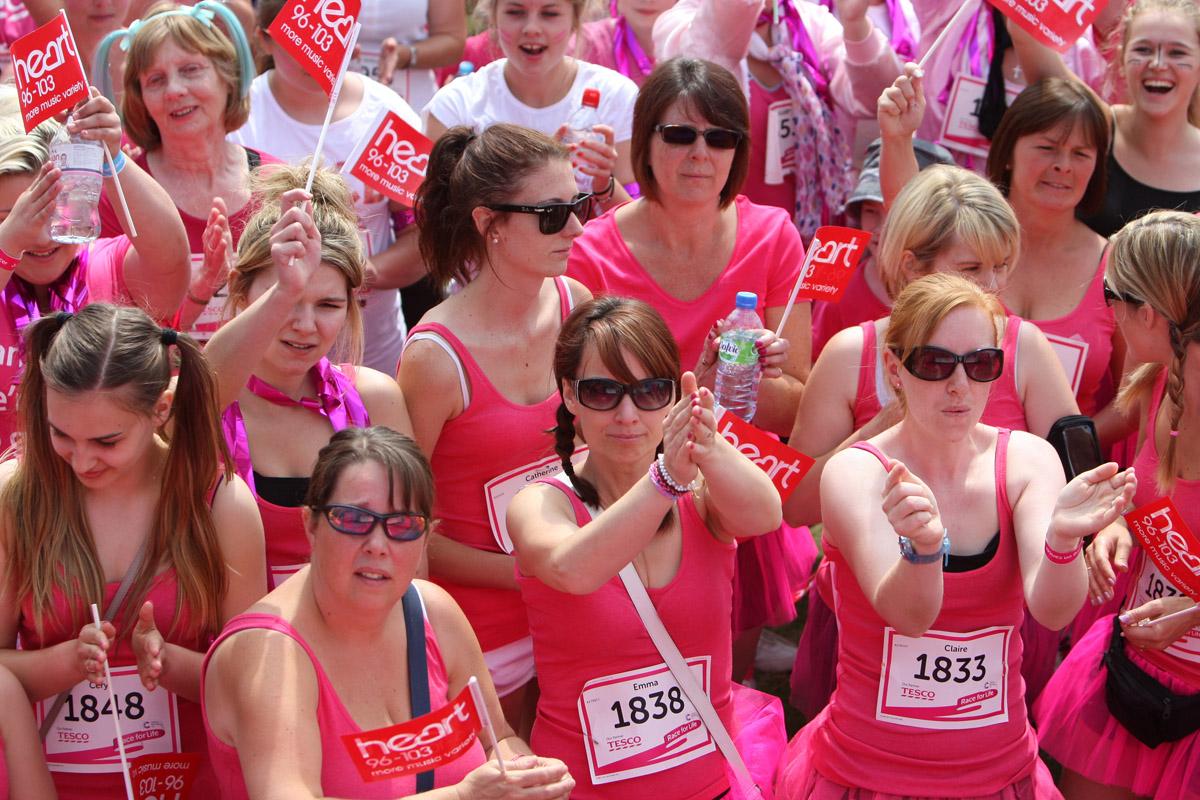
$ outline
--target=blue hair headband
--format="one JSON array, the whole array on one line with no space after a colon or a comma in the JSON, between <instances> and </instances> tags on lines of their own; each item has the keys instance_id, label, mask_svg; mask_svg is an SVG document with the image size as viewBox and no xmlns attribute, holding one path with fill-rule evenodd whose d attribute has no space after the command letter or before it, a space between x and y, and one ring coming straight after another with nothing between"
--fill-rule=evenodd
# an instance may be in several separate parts
<instances>
[{"instance_id":1,"label":"blue hair headband","mask_svg":"<svg viewBox=\"0 0 1200 800\"><path fill-rule=\"evenodd\" d=\"M189 16L212 28L214 16L219 16L228 28L237 55L239 71L239 97L245 97L256 74L252 54L240 21L225 5L214 0L202 0L193 6L175 9L133 21L128 28L115 30L104 38L97 49L93 62L92 75L94 85L115 104L116 99L108 68L109 56L113 42L118 42L122 51L127 51L130 42L146 24L159 19L174 16Z\"/></svg>"}]
</instances>

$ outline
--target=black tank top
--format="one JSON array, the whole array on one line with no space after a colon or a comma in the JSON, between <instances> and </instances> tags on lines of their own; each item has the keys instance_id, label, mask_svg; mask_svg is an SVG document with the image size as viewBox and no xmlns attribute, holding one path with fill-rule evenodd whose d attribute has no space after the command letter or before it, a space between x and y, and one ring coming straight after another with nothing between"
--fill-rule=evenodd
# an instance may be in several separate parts
<instances>
[{"instance_id":1,"label":"black tank top","mask_svg":"<svg viewBox=\"0 0 1200 800\"><path fill-rule=\"evenodd\" d=\"M1107 238L1131 221L1153 210L1165 209L1192 212L1200 211L1200 190L1188 192L1169 191L1148 186L1135 180L1119 164L1110 150L1107 159L1107 185L1103 208L1098 214L1088 217L1081 217L1082 221L1095 232Z\"/></svg>"}]
</instances>

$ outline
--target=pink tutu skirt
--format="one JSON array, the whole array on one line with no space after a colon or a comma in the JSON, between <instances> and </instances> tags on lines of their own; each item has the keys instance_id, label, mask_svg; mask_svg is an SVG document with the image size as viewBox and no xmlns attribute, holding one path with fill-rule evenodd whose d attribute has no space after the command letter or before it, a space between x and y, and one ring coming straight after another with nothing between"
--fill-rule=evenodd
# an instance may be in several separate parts
<instances>
[{"instance_id":1,"label":"pink tutu skirt","mask_svg":"<svg viewBox=\"0 0 1200 800\"><path fill-rule=\"evenodd\" d=\"M1021 673L1025 683L1026 706L1031 707L1046 685L1055 670L1062 635L1061 631L1053 631L1046 628L1038 622L1027 609L1021 629L1023 652L1021 664Z\"/></svg>"},{"instance_id":2,"label":"pink tutu skirt","mask_svg":"<svg viewBox=\"0 0 1200 800\"><path fill-rule=\"evenodd\" d=\"M824 717L806 726L789 742L775 787L775 800L933 800L951 797L963 800L1062 800L1062 795L1054 786L1052 777L1041 759L1035 759L1035 767L1032 773L995 793L984 795L965 795L958 791L952 794L923 796L899 795L869 789L845 787L830 780L819 773L812 762L809 738ZM930 763L930 778L933 783L938 780L936 764ZM942 778L950 782L962 780L962 775Z\"/></svg>"},{"instance_id":3,"label":"pink tutu skirt","mask_svg":"<svg viewBox=\"0 0 1200 800\"><path fill-rule=\"evenodd\" d=\"M1109 645L1114 623L1111 616L1097 621L1072 650L1051 680L1034 708L1040 746L1066 768L1094 782L1126 788L1137 794L1160 800L1195 800L1200 797L1200 733L1151 748L1138 741L1109 712L1105 698L1106 670L1102 658ZM1131 656L1143 670L1176 693L1185 694L1195 690L1169 673L1136 657L1135 651Z\"/></svg>"},{"instance_id":4,"label":"pink tutu skirt","mask_svg":"<svg viewBox=\"0 0 1200 800\"><path fill-rule=\"evenodd\" d=\"M817 554L817 548L808 527L793 527L785 524L768 534L739 542L734 580L732 626L735 635L761 627L783 625L795 619L795 602L807 589Z\"/></svg>"},{"instance_id":5,"label":"pink tutu skirt","mask_svg":"<svg viewBox=\"0 0 1200 800\"><path fill-rule=\"evenodd\" d=\"M839 636L836 617L832 608L832 563L825 561L818 565L808 597L808 611L798 646L790 680L790 703L807 719L811 720L827 705L836 685L837 652Z\"/></svg>"}]
</instances>

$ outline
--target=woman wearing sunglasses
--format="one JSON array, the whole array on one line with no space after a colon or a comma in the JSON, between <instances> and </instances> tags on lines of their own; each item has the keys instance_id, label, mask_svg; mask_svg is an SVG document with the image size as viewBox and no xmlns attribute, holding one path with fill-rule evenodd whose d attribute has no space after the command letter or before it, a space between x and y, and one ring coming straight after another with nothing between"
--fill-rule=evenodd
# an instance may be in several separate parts
<instances>
[{"instance_id":1,"label":"woman wearing sunglasses","mask_svg":"<svg viewBox=\"0 0 1200 800\"><path fill-rule=\"evenodd\" d=\"M225 437L239 473L255 494L266 535L269 588L274 588L308 561L309 543L302 524L301 507L313 461L332 433L350 425L382 424L406 433L411 431L404 400L393 379L366 367L330 363L329 354L335 351L353 362L361 349L360 309L354 293L362 285L364 262L356 217L346 184L330 171L317 170L311 196L303 190L309 167L277 165L258 175L253 186L261 209L246 223L229 283L229 306L236 314L211 339L205 351L218 376Z\"/></svg>"},{"instance_id":2,"label":"woman wearing sunglasses","mask_svg":"<svg viewBox=\"0 0 1200 800\"><path fill-rule=\"evenodd\" d=\"M445 285L454 279L462 289L428 312L411 334L397 376L406 394L416 440L433 464L438 492L436 515L442 524L430 542L430 577L444 587L463 609L478 636L507 717L515 729L527 731L532 722L534 665L526 615L517 592L513 562L496 504L512 488L508 480L540 469L552 455L551 429L557 402L551 367L554 339L573 305L590 296L580 284L563 277L573 240L580 234L588 196L578 194L566 148L543 134L503 122L476 133L465 127L452 128L435 144L417 205L421 252L436 282Z\"/></svg>"},{"instance_id":3,"label":"woman wearing sunglasses","mask_svg":"<svg viewBox=\"0 0 1200 800\"><path fill-rule=\"evenodd\" d=\"M1153 797L1161 800L1200 796L1197 698L1200 694L1200 616L1184 585L1165 576L1122 524L1102 531L1087 552L1092 603L1111 600L1119 573L1129 575L1128 591L1120 598L1123 614L1102 616L1076 644L1046 688L1034 711L1041 746L1065 768L1060 788L1068 799ZM1178 512L1173 526L1164 515L1152 515L1146 524L1164 534L1175 526L1200 532L1200 409L1195 400L1200 380L1200 218L1180 212L1154 212L1128 225L1112 238L1105 286L1132 360L1142 363L1123 386L1120 398L1142 422L1134 465L1140 479L1133 505L1138 508L1166 496ZM1134 693L1129 688L1142 680L1158 687L1152 692ZM1191 608L1168 621L1163 616Z\"/></svg>"},{"instance_id":4,"label":"woman wearing sunglasses","mask_svg":"<svg viewBox=\"0 0 1200 800\"><path fill-rule=\"evenodd\" d=\"M565 472L517 494L508 509L508 526L516 548L522 597L527 606L541 691L532 739L536 750L566 761L577 783L573 800L613 797L710 800L728 789L722 754L684 739L673 758L661 759L663 735L695 717L649 636L617 573L631 563L683 658L698 665L712 703L728 724L730 713L730 624L736 537L758 536L780 524L780 500L768 477L716 433L712 395L687 371L675 391L681 362L663 319L642 301L607 296L580 305L565 322L554 352L554 372L562 399L557 411L556 450ZM570 462L577 435L590 447L580 467ZM620 747L621 759L611 757L614 744Z\"/></svg>"},{"instance_id":5,"label":"woman wearing sunglasses","mask_svg":"<svg viewBox=\"0 0 1200 800\"><path fill-rule=\"evenodd\" d=\"M227 625L209 652L202 675L204 716L214 766L226 800L264 800L268 798L396 798L423 792L431 799L479 798L567 800L573 784L562 763L530 756L528 747L505 725L479 647L463 614L450 597L431 584L415 580L431 521L434 489L430 466L411 439L383 426L340 430L320 451L306 494L303 517L312 553L311 565ZM414 703L441 711L476 677L497 737L493 742L484 734L463 753L431 774L365 781L343 738L354 734L391 743L403 738L384 729L418 716ZM496 749L506 761L507 776L490 759Z\"/></svg>"},{"instance_id":6,"label":"woman wearing sunglasses","mask_svg":"<svg viewBox=\"0 0 1200 800\"><path fill-rule=\"evenodd\" d=\"M936 274L912 282L897 298L883 343L884 376L899 399L901 418L894 426L837 454L826 465L821 485L825 554L834 565L832 587L841 637L838 643L839 683L828 706L792 740L776 789L780 800L852 796L866 800L943 796L1001 799L1057 797L1027 717L1018 631L1027 608L1047 628L1063 628L1082 604L1088 587L1081 539L1117 520L1136 490L1133 474L1110 462L1065 483L1055 450L1036 436L980 423L990 391L1005 369L1005 352L999 347L1006 318L997 298L957 275Z\"/></svg>"}]
</instances>

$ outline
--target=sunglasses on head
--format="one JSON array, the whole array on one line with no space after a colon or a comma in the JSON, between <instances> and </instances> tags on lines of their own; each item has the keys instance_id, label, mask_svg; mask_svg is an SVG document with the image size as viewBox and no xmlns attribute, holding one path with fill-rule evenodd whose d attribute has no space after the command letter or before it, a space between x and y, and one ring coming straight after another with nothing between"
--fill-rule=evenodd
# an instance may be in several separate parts
<instances>
[{"instance_id":1,"label":"sunglasses on head","mask_svg":"<svg viewBox=\"0 0 1200 800\"><path fill-rule=\"evenodd\" d=\"M570 202L551 202L535 205L499 204L486 206L492 210L531 214L538 215L539 229L542 234L549 235L556 234L563 230L572 214L582 222L589 202L594 193L580 193Z\"/></svg>"},{"instance_id":2,"label":"sunglasses on head","mask_svg":"<svg viewBox=\"0 0 1200 800\"><path fill-rule=\"evenodd\" d=\"M1105 303L1108 307L1112 307L1114 303L1118 301L1134 305L1141 305L1144 301L1132 295L1119 293L1111 287L1105 278L1103 285L1103 291Z\"/></svg>"},{"instance_id":3,"label":"sunglasses on head","mask_svg":"<svg viewBox=\"0 0 1200 800\"><path fill-rule=\"evenodd\" d=\"M657 124L654 129L660 136L663 142L668 144L685 146L693 144L699 136L703 136L708 148L725 150L736 148L743 135L740 131L723 128L711 128L701 131L694 126L682 124Z\"/></svg>"},{"instance_id":4,"label":"sunglasses on head","mask_svg":"<svg viewBox=\"0 0 1200 800\"><path fill-rule=\"evenodd\" d=\"M1003 367L1003 351L998 348L982 348L959 355L948 350L934 346L920 346L913 349L903 363L907 370L918 379L929 381L941 381L950 378L958 364L962 363L966 377L977 382L991 382L1000 377Z\"/></svg>"},{"instance_id":5,"label":"sunglasses on head","mask_svg":"<svg viewBox=\"0 0 1200 800\"><path fill-rule=\"evenodd\" d=\"M331 528L341 533L353 536L368 536L378 523L382 523L386 537L392 541L405 542L418 539L427 531L429 520L425 515L414 512L399 512L382 514L353 505L343 504L331 504L313 509L322 513Z\"/></svg>"},{"instance_id":6,"label":"sunglasses on head","mask_svg":"<svg viewBox=\"0 0 1200 800\"><path fill-rule=\"evenodd\" d=\"M633 384L623 384L615 380L604 378L587 378L574 381L575 396L584 407L599 411L612 410L619 405L623 396L628 395L636 407L642 410L651 411L661 409L670 403L674 397L675 381L667 378L653 378L645 379Z\"/></svg>"}]
</instances>

